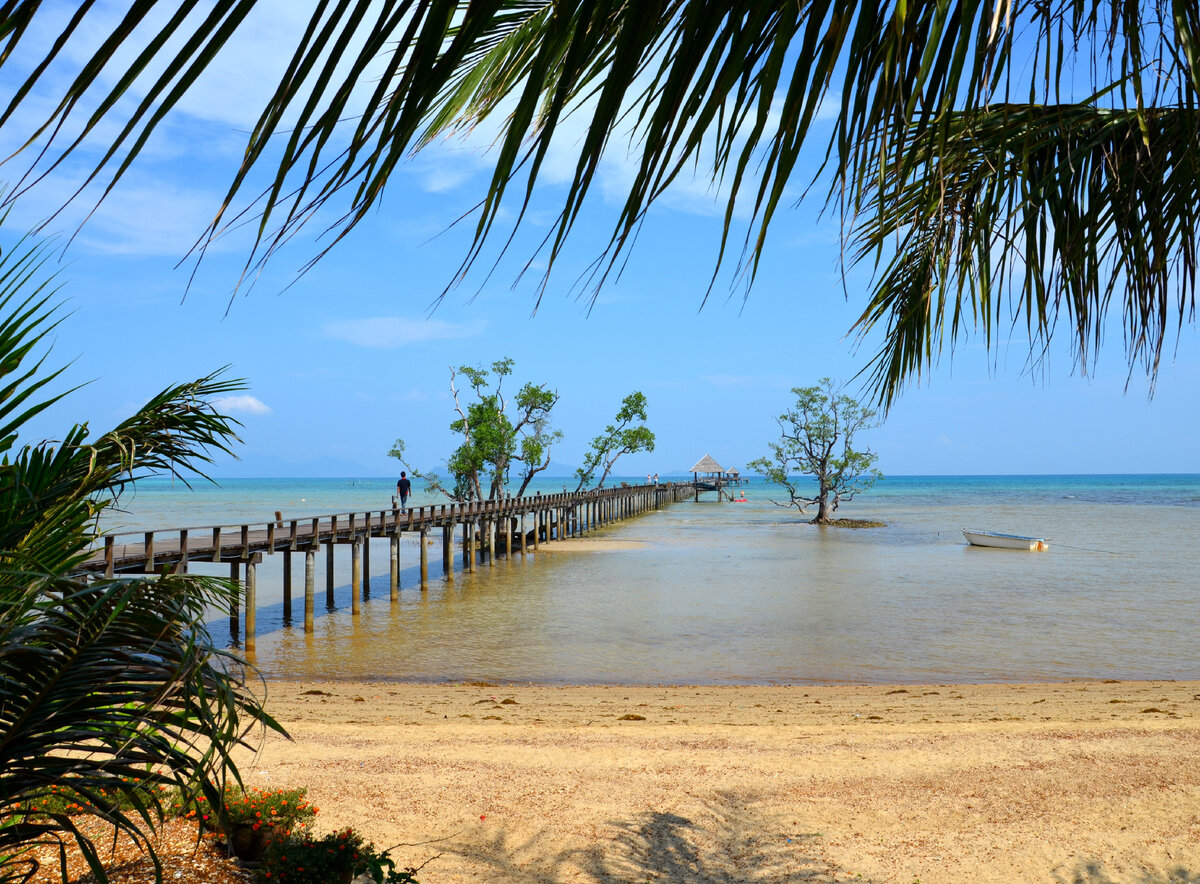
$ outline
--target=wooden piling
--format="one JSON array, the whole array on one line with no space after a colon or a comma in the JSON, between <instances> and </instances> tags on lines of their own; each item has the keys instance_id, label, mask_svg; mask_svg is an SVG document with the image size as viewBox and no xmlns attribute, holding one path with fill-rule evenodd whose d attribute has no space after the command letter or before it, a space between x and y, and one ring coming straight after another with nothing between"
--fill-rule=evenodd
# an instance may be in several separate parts
<instances>
[{"instance_id":1,"label":"wooden piling","mask_svg":"<svg viewBox=\"0 0 1200 884\"><path fill-rule=\"evenodd\" d=\"M419 533L420 541L420 581L421 589L426 590L428 583L428 563L427 540L427 529L422 526Z\"/></svg>"},{"instance_id":2,"label":"wooden piling","mask_svg":"<svg viewBox=\"0 0 1200 884\"><path fill-rule=\"evenodd\" d=\"M396 603L399 599L400 548L400 536L398 532L394 532L390 536L389 540L390 544L390 600Z\"/></svg>"},{"instance_id":3,"label":"wooden piling","mask_svg":"<svg viewBox=\"0 0 1200 884\"><path fill-rule=\"evenodd\" d=\"M180 529L179 536L179 559L174 568L174 573L179 574L185 574L188 572L189 550L189 544L188 529Z\"/></svg>"},{"instance_id":4,"label":"wooden piling","mask_svg":"<svg viewBox=\"0 0 1200 884\"><path fill-rule=\"evenodd\" d=\"M256 639L256 575L257 565L262 555L257 553L250 556L245 562L245 645L248 650L253 650Z\"/></svg>"},{"instance_id":5,"label":"wooden piling","mask_svg":"<svg viewBox=\"0 0 1200 884\"><path fill-rule=\"evenodd\" d=\"M360 614L362 582L362 537L353 537L351 541L351 585L352 593L351 606L353 615Z\"/></svg>"},{"instance_id":6,"label":"wooden piling","mask_svg":"<svg viewBox=\"0 0 1200 884\"><path fill-rule=\"evenodd\" d=\"M237 634L239 623L239 593L237 585L239 581L239 561L235 559L230 562L230 579L233 584L233 590L230 599L229 611L231 632Z\"/></svg>"},{"instance_id":7,"label":"wooden piling","mask_svg":"<svg viewBox=\"0 0 1200 884\"><path fill-rule=\"evenodd\" d=\"M331 608L334 606L335 574L335 567L334 552L336 544L336 519L334 519L332 532L326 546L326 598L327 606Z\"/></svg>"},{"instance_id":8,"label":"wooden piling","mask_svg":"<svg viewBox=\"0 0 1200 884\"><path fill-rule=\"evenodd\" d=\"M285 622L290 622L292 615L292 554L290 550L285 548L282 552L283 598L283 617Z\"/></svg>"},{"instance_id":9,"label":"wooden piling","mask_svg":"<svg viewBox=\"0 0 1200 884\"><path fill-rule=\"evenodd\" d=\"M304 631L311 634L314 630L314 600L315 590L316 544L312 543L305 550L304 613Z\"/></svg>"},{"instance_id":10,"label":"wooden piling","mask_svg":"<svg viewBox=\"0 0 1200 884\"><path fill-rule=\"evenodd\" d=\"M443 574L447 580L453 582L454 578L453 547L453 526L448 522L442 526L442 560Z\"/></svg>"},{"instance_id":11,"label":"wooden piling","mask_svg":"<svg viewBox=\"0 0 1200 884\"><path fill-rule=\"evenodd\" d=\"M368 514L367 523L367 533L363 536L362 559L362 573L361 577L362 585L362 599L370 599L370 585L371 581L370 572L370 522Z\"/></svg>"}]
</instances>

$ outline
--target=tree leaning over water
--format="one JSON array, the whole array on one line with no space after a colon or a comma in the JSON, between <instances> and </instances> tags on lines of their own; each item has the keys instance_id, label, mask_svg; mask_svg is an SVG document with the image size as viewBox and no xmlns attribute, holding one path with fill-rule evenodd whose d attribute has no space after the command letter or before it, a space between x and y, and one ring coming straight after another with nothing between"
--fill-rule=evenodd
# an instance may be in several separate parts
<instances>
[{"instance_id":1,"label":"tree leaning over water","mask_svg":"<svg viewBox=\"0 0 1200 884\"><path fill-rule=\"evenodd\" d=\"M770 443L771 455L752 460L746 468L763 474L770 483L783 486L790 498L776 505L794 507L804 513L811 505L817 508L813 524L829 523L841 502L852 500L856 495L869 489L881 475L874 466L879 456L869 450L858 451L852 447L855 434L873 425L876 413L843 393L829 378L822 378L818 386L792 388L796 403L776 419L781 431L779 442ZM816 479L816 493L801 489L797 476L808 476Z\"/></svg>"},{"instance_id":2,"label":"tree leaning over water","mask_svg":"<svg viewBox=\"0 0 1200 884\"><path fill-rule=\"evenodd\" d=\"M855 329L865 335L881 327L885 339L869 371L884 406L973 328L992 347L1007 338L1007 326L1025 326L1035 363L1060 323L1067 328L1081 369L1097 357L1110 307L1120 315L1129 368L1141 366L1153 384L1168 335L1194 320L1197 224L1200 219L1200 7L1192 0L963 0L929 3L780 0L720 5L691 0L333 0L319 4L247 142L243 162L198 249L247 211L261 213L248 271L266 260L324 208L332 209L331 249L381 200L390 176L409 154L441 136L487 128L495 137L493 177L480 202L473 240L456 280L479 258L509 202L520 227L556 134L577 143L576 164L544 246L543 290L592 190L603 157L627 149L635 164L608 242L585 281L592 297L623 261L652 204L689 173L712 180L726 208L713 274L732 261L736 279L752 280L780 209L813 189L840 221L844 261L876 271ZM0 128L18 126L40 80L71 56L62 47L100 32L99 48L83 53L69 86L38 129L14 133L34 159L26 185L93 141L102 145L92 176L107 192L145 146L148 137L260 3L242 0L202 8L161 0L130 0L125 15L112 21L93 0L83 2L61 23L41 0L19 0L0 9L1 68L47 19L60 39L40 45L0 119ZM272 178L265 192L245 198L260 167ZM804 146L812 147L819 175L801 159Z\"/></svg>"},{"instance_id":3,"label":"tree leaning over water","mask_svg":"<svg viewBox=\"0 0 1200 884\"><path fill-rule=\"evenodd\" d=\"M21 881L38 866L26 851L32 844L59 844L74 839L100 882L105 880L99 849L59 807L72 800L127 834L154 859L158 881L162 870L143 828L163 819L162 788L177 787L220 808L220 783L239 774L229 755L257 724L283 732L246 687L239 660L215 648L203 624L206 608L228 606L238 588L228 580L172 573L126 579L85 579L74 574L100 536L96 519L138 476L166 472L182 480L202 474L212 451L230 451L236 424L209 405L210 400L244 388L241 382L221 379L219 373L166 389L110 432L92 437L86 425L74 425L57 441L19 443L30 421L67 394L49 395L60 374L35 355L56 325L48 281L39 281L45 250L23 241L0 257L0 882ZM46 802L55 797L63 803L47 811Z\"/></svg>"}]
</instances>

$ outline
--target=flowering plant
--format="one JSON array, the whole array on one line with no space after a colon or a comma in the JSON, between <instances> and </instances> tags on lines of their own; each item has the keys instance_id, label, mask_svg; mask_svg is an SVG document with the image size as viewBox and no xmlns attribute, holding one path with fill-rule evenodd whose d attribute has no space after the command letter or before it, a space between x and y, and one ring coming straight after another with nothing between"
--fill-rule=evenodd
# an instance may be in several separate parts
<instances>
[{"instance_id":1,"label":"flowering plant","mask_svg":"<svg viewBox=\"0 0 1200 884\"><path fill-rule=\"evenodd\" d=\"M380 851L371 843L365 843L361 835L349 828L314 839L310 833L296 833L270 841L265 848L258 871L259 878L271 884L326 884L348 880L367 871L377 884L418 884L414 869L398 870L387 851Z\"/></svg>"},{"instance_id":2,"label":"flowering plant","mask_svg":"<svg viewBox=\"0 0 1200 884\"><path fill-rule=\"evenodd\" d=\"M316 815L318 809L307 801L305 788L275 790L243 789L235 785L229 785L224 789L221 808L208 807L203 796L197 796L189 807L182 809L184 816L199 819L205 827L223 832L228 836L235 828L248 827L255 830L264 829L271 833L284 834L297 827L302 827Z\"/></svg>"}]
</instances>

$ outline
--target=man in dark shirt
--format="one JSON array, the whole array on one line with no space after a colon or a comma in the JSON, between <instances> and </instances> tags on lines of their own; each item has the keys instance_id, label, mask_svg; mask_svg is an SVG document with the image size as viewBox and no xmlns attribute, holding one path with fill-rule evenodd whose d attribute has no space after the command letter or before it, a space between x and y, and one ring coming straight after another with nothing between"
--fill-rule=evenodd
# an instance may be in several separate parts
<instances>
[{"instance_id":1,"label":"man in dark shirt","mask_svg":"<svg viewBox=\"0 0 1200 884\"><path fill-rule=\"evenodd\" d=\"M396 492L400 502L401 511L406 513L406 503L411 491L411 482L406 476L406 472L402 471L401 476L397 483Z\"/></svg>"}]
</instances>

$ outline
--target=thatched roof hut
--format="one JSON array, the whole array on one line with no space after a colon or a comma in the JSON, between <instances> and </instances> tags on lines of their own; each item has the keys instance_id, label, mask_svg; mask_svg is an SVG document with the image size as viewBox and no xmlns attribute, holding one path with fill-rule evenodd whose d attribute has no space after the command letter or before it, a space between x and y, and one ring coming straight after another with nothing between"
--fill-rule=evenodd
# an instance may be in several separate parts
<instances>
[{"instance_id":1,"label":"thatched roof hut","mask_svg":"<svg viewBox=\"0 0 1200 884\"><path fill-rule=\"evenodd\" d=\"M700 461L690 469L695 474L719 475L725 473L724 468L713 459L710 455L706 454Z\"/></svg>"}]
</instances>

